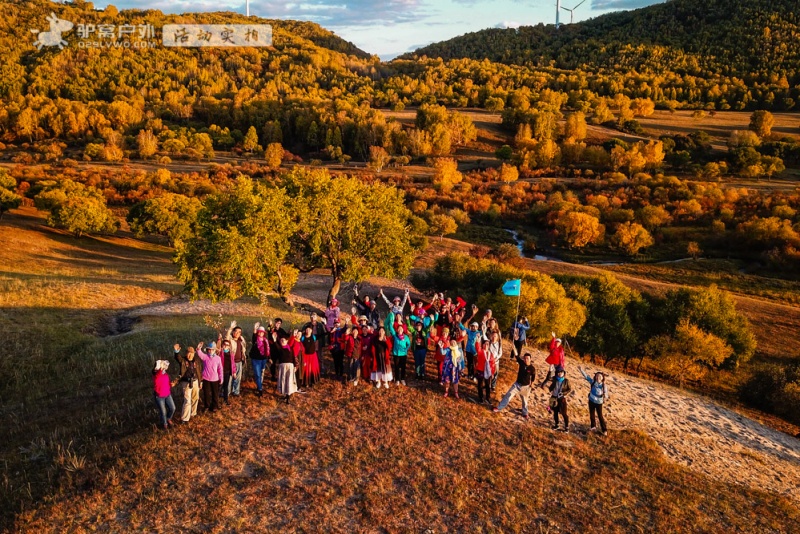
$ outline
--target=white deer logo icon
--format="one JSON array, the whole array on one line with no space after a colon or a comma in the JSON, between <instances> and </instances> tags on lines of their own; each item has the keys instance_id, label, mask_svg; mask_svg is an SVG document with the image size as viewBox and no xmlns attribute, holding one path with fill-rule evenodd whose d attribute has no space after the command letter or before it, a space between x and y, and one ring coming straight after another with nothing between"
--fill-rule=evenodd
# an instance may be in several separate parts
<instances>
[{"instance_id":1,"label":"white deer logo icon","mask_svg":"<svg viewBox=\"0 0 800 534\"><path fill-rule=\"evenodd\" d=\"M34 44L40 50L46 46L58 46L61 50L69 43L62 38L62 34L71 30L75 25L71 22L63 19L59 19L52 11L50 15L47 19L50 26L49 31L43 32L37 29L30 29L31 32L38 35L37 40Z\"/></svg>"}]
</instances>

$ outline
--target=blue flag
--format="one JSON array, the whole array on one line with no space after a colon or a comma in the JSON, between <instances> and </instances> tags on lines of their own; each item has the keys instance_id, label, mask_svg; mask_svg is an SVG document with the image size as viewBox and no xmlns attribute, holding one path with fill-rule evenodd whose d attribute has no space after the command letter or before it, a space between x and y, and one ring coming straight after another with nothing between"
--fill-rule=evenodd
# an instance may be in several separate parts
<instances>
[{"instance_id":1,"label":"blue flag","mask_svg":"<svg viewBox=\"0 0 800 534\"><path fill-rule=\"evenodd\" d=\"M521 292L521 279L507 281L502 288L504 295L511 296L520 296Z\"/></svg>"}]
</instances>

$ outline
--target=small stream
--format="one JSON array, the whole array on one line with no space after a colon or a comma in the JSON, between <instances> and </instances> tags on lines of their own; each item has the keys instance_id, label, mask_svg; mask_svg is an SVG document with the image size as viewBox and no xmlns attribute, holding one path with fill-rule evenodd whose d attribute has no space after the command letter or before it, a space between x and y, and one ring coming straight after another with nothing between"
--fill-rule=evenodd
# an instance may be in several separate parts
<instances>
[{"instance_id":1,"label":"small stream","mask_svg":"<svg viewBox=\"0 0 800 534\"><path fill-rule=\"evenodd\" d=\"M553 257L542 255L527 256L524 251L524 241L516 230L506 228L504 230L510 234L520 254L520 257L533 259L539 261L550 261L564 263L564 260ZM618 266L630 264L629 262L590 261L586 265L601 266ZM693 260L693 258L681 258L679 259L654 262L651 265L658 265L678 263Z\"/></svg>"},{"instance_id":2,"label":"small stream","mask_svg":"<svg viewBox=\"0 0 800 534\"><path fill-rule=\"evenodd\" d=\"M516 230L508 229L503 229L509 233L514 241L516 246L519 251L522 258L528 258L533 259L539 261L545 261L562 262L564 261L557 258L541 255L535 255L531 257L527 256L524 251L524 241L520 238L519 234Z\"/></svg>"}]
</instances>

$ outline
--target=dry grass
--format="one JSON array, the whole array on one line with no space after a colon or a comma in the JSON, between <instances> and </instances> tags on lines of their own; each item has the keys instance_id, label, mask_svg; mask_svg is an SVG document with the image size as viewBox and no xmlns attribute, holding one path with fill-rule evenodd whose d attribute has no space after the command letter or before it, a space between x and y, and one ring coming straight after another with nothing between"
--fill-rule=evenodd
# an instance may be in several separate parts
<instances>
[{"instance_id":1,"label":"dry grass","mask_svg":"<svg viewBox=\"0 0 800 534\"><path fill-rule=\"evenodd\" d=\"M122 450L132 451L97 468L62 468L62 477L88 488L76 502L69 491L19 515L16 527L26 531L206 531L463 532L792 532L800 515L794 504L776 496L724 485L669 463L652 440L637 432L614 432L607 441L593 436L553 434L539 423L525 424L518 418L497 417L473 403L441 399L438 389L395 388L377 391L371 387L348 388L326 380L310 393L295 396L291 407L278 403L274 397L259 399L249 394L221 412L170 432L143 431L125 441Z\"/></svg>"},{"instance_id":2,"label":"dry grass","mask_svg":"<svg viewBox=\"0 0 800 534\"><path fill-rule=\"evenodd\" d=\"M574 532L590 530L605 532L791 532L800 516L796 504L775 496L721 483L670 463L652 440L636 431L615 432L604 442L594 436L552 434L542 418L526 424L516 416L498 417L471 402L442 399L439 387L430 383L378 391L371 387L347 388L328 379L287 407L272 396L259 399L252 395L253 381L247 381L243 398L218 414L201 416L189 426L165 433L155 431L148 368L156 356L168 356L172 343L186 344L213 337L200 316L145 316L132 332L107 338L94 337L92 325L129 307L157 303L176 290L167 250L128 238L76 239L43 229L33 213L14 214L0 225L0 237L31 245L0 249L4 271L0 285L0 324L7 332L8 353L25 357L1 359L0 422L5 433L0 453L4 468L0 525L19 531L295 531ZM434 240L420 265L447 251L469 249L464 243ZM298 323L303 317L279 308L264 310ZM504 390L514 376L505 371L498 389ZM260 317L237 317L244 325ZM470 383L461 392L474 394ZM31 287L27 297L19 289Z\"/></svg>"}]
</instances>

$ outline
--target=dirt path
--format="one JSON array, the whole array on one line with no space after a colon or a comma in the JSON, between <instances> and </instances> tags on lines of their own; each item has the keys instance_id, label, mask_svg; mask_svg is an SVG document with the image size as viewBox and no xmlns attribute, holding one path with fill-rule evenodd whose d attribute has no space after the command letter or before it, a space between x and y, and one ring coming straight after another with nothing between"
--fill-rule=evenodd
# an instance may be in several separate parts
<instances>
[{"instance_id":1,"label":"dirt path","mask_svg":"<svg viewBox=\"0 0 800 534\"><path fill-rule=\"evenodd\" d=\"M613 429L623 428L643 430L655 440L671 460L716 479L782 494L800 502L800 440L765 426L707 398L665 385L605 370L607 374L610 399L605 409L607 421L612 432L609 437L613 439ZM570 403L571 420L584 432L588 429L589 418L587 400L590 385L580 374L577 367L581 362L573 360L568 362L567 375L576 392ZM536 414L543 418L547 394L538 389L536 394L540 407ZM545 354L540 352L536 358L537 368L543 369ZM590 374L601 367L593 366L585 369Z\"/></svg>"}]
</instances>

